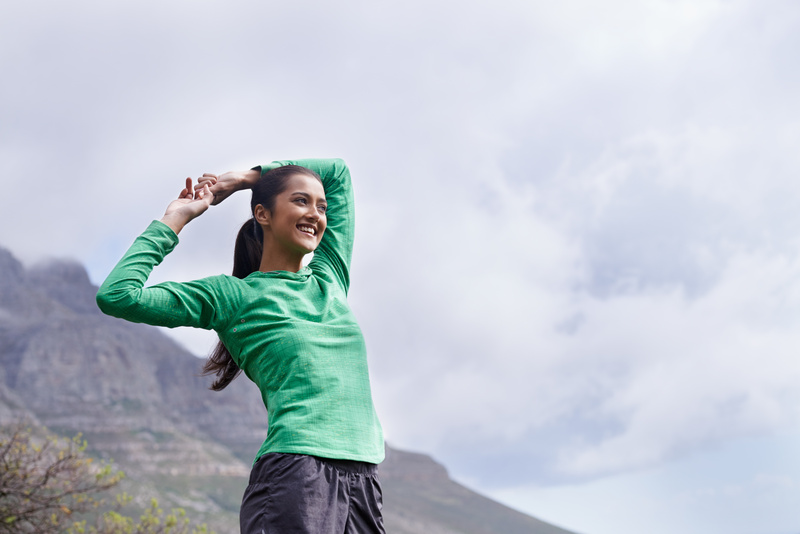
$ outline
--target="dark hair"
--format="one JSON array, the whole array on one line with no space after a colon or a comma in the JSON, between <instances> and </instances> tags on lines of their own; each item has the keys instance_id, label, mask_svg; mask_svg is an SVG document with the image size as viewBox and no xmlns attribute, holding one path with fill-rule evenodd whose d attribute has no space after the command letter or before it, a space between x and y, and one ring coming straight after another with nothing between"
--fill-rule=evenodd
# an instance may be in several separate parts
<instances>
[{"instance_id":1,"label":"dark hair","mask_svg":"<svg viewBox=\"0 0 800 534\"><path fill-rule=\"evenodd\" d=\"M263 250L263 230L252 216L239 230L235 244L233 268L232 276L242 279L259 269L261 263ZM260 204L272 212L274 208L275 198L286 189L290 177L297 174L302 174L313 177L321 182L319 175L313 171L304 167L293 165L287 165L276 168L264 173L252 189L251 206L251 213L254 213L255 207ZM218 377L209 388L218 392L223 389L240 374L241 370L234 361L230 353L220 339L202 368L201 376L214 374Z\"/></svg>"}]
</instances>

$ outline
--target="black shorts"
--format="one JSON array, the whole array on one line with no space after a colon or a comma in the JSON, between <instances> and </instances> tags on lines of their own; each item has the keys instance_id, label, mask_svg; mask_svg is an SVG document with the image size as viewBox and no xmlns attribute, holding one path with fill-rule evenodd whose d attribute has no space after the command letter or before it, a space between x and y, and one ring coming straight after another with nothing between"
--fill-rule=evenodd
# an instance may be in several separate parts
<instances>
[{"instance_id":1,"label":"black shorts","mask_svg":"<svg viewBox=\"0 0 800 534\"><path fill-rule=\"evenodd\" d=\"M253 467L248 487L245 491L240 512L241 534L385 534L382 516L382 494L375 464L355 461L329 459L297 454L269 453L261 457Z\"/></svg>"}]
</instances>

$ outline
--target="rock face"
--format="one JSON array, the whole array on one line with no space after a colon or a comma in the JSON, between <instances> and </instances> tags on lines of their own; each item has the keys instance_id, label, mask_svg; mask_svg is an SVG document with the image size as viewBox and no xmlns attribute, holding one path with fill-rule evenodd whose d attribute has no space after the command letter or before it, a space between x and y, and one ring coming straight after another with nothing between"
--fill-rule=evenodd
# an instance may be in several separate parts
<instances>
[{"instance_id":1,"label":"rock face","mask_svg":"<svg viewBox=\"0 0 800 534\"><path fill-rule=\"evenodd\" d=\"M257 388L242 375L221 393L208 390L210 378L197 376L202 362L155 328L129 323L102 315L94 303L95 290L82 266L69 262L51 262L27 270L7 251L0 247L0 424L8 425L23 417L65 435L84 434L94 455L113 459L128 475L128 492L158 496L165 506L182 506L221 533L237 531L238 506L254 456L267 433L267 415ZM394 534L435 533L513 533L566 534L563 530L530 518L478 495L449 480L446 470L427 456L387 449L387 460L381 465L387 531Z\"/></svg>"}]
</instances>

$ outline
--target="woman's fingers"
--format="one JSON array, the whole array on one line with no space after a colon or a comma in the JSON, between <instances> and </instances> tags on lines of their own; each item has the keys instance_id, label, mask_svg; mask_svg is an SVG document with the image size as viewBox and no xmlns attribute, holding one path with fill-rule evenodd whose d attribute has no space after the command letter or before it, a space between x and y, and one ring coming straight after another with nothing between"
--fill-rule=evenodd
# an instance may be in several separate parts
<instances>
[{"instance_id":1,"label":"woman's fingers","mask_svg":"<svg viewBox=\"0 0 800 534\"><path fill-rule=\"evenodd\" d=\"M195 199L201 199L205 201L209 204L213 201L215 195L211 192L209 184L207 182L202 185L200 189L196 189L195 194Z\"/></svg>"},{"instance_id":2,"label":"woman's fingers","mask_svg":"<svg viewBox=\"0 0 800 534\"><path fill-rule=\"evenodd\" d=\"M179 195L179 199L189 198L189 199L193 198L192 189L192 180L190 177L186 177L185 187Z\"/></svg>"},{"instance_id":3,"label":"woman's fingers","mask_svg":"<svg viewBox=\"0 0 800 534\"><path fill-rule=\"evenodd\" d=\"M195 191L199 191L206 184L212 186L217 183L218 178L216 174L210 173L204 173L199 179L198 177L198 182L195 186Z\"/></svg>"}]
</instances>

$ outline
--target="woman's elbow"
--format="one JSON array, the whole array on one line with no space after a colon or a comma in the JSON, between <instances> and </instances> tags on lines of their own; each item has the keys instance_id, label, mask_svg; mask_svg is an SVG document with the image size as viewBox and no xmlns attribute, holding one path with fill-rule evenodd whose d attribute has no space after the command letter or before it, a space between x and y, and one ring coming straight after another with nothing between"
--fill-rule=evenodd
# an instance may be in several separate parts
<instances>
[{"instance_id":1,"label":"woman's elbow","mask_svg":"<svg viewBox=\"0 0 800 534\"><path fill-rule=\"evenodd\" d=\"M106 287L101 286L96 296L96 302L98 307L104 314L116 317L123 315L126 308L126 303L129 299L125 295Z\"/></svg>"}]
</instances>

